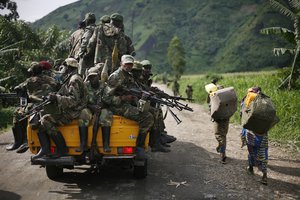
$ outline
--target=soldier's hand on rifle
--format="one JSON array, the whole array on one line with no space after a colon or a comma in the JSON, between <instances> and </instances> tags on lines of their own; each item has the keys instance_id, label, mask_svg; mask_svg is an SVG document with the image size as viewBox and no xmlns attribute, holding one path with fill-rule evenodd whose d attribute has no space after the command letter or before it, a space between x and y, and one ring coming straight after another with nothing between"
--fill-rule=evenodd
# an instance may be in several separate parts
<instances>
[{"instance_id":1,"label":"soldier's hand on rifle","mask_svg":"<svg viewBox=\"0 0 300 200\"><path fill-rule=\"evenodd\" d=\"M56 94L52 93L50 93L48 98L50 98L48 99L52 102L56 102L57 101L57 97Z\"/></svg>"},{"instance_id":2,"label":"soldier's hand on rifle","mask_svg":"<svg viewBox=\"0 0 300 200\"><path fill-rule=\"evenodd\" d=\"M122 95L124 96L120 96L120 98L122 101L126 101L129 102L133 101L135 97L132 95Z\"/></svg>"}]
</instances>

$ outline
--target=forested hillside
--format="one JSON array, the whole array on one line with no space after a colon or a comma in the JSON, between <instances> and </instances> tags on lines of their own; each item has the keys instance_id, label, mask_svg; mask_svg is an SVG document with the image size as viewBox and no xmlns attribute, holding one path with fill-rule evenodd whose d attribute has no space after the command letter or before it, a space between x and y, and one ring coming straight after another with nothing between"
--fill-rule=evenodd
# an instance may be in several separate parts
<instances>
[{"instance_id":1,"label":"forested hillside","mask_svg":"<svg viewBox=\"0 0 300 200\"><path fill-rule=\"evenodd\" d=\"M271 8L268 1L260 0L218 0L214 1L208 0L163 0L87 0L82 0L60 8L34 23L33 26L44 29L56 24L58 27L69 30L74 30L79 20L83 19L85 12L94 12L98 19L103 15L118 12L124 16L126 33L131 36L137 50L137 58L142 59L146 58L152 61L156 67L156 71L160 72L171 70L166 58L168 44L174 35L178 36L184 45L186 53L186 73L198 73L210 71L220 71L224 72L243 71L254 71L269 68L282 67L286 65L287 61L287 57L274 57L272 54L272 48L278 46L284 46L283 41L260 34L259 29L271 26L285 26L290 28L291 24L286 19Z\"/></svg>"}]
</instances>

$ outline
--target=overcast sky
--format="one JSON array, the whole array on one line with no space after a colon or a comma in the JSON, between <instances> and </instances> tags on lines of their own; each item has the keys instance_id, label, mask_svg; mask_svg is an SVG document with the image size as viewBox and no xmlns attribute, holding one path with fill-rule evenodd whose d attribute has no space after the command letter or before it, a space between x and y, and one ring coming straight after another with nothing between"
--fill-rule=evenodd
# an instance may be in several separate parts
<instances>
[{"instance_id":1,"label":"overcast sky","mask_svg":"<svg viewBox=\"0 0 300 200\"><path fill-rule=\"evenodd\" d=\"M70 3L78 1L79 0L14 0L17 4L17 10L19 14L20 18L18 19L24 20L29 22L33 22L41 18L57 8L61 6L66 5Z\"/></svg>"}]
</instances>

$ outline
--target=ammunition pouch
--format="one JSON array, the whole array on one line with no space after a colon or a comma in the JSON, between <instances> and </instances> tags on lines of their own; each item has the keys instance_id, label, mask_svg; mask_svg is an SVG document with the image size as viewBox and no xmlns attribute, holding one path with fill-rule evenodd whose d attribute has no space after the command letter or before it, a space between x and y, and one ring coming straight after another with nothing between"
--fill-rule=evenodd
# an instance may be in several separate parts
<instances>
[{"instance_id":1,"label":"ammunition pouch","mask_svg":"<svg viewBox=\"0 0 300 200\"><path fill-rule=\"evenodd\" d=\"M138 105L137 106L140 112L148 112L150 107L150 102L146 100L141 99L138 101Z\"/></svg>"}]
</instances>

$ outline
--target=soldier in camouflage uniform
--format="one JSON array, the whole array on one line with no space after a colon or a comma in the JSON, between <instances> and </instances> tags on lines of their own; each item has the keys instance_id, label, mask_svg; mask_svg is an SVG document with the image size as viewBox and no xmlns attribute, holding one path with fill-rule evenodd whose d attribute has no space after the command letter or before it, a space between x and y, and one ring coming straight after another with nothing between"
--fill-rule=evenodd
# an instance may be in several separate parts
<instances>
[{"instance_id":1,"label":"soldier in camouflage uniform","mask_svg":"<svg viewBox=\"0 0 300 200\"><path fill-rule=\"evenodd\" d=\"M30 77L20 84L15 88L17 92L27 93L29 102L26 107L19 107L14 114L13 121L13 125L12 129L15 140L14 144L6 147L7 150L12 150L17 149L16 153L24 153L28 149L27 136L27 120L18 121L21 117L24 112L32 108L34 104L39 103L44 100L41 98L48 95L51 92L57 92L58 86L55 80L51 77L43 74L43 70L49 70L43 66L51 66L48 62L44 61L39 63L37 62L32 62L30 67L28 71L31 75Z\"/></svg>"},{"instance_id":2,"label":"soldier in camouflage uniform","mask_svg":"<svg viewBox=\"0 0 300 200\"><path fill-rule=\"evenodd\" d=\"M135 55L134 48L131 39L124 33L123 16L117 13L115 13L110 16L110 23L105 23L98 27L91 39L89 46L91 50L95 49L95 55L94 62L95 64L100 63L104 63L106 59L108 62L108 74L110 74L117 69L120 64L120 60L122 56L126 54Z\"/></svg>"},{"instance_id":3,"label":"soldier in camouflage uniform","mask_svg":"<svg viewBox=\"0 0 300 200\"><path fill-rule=\"evenodd\" d=\"M88 73L86 79L84 83L86 87L88 100L87 104L87 108L83 109L79 117L79 128L81 144L81 152L87 150L87 144L88 126L92 118L93 114L97 115L93 130L93 134L96 134L98 131L99 125L101 125L102 133L102 137L104 152L111 152L109 145L110 139L110 133L112 121L113 113L107 108L105 106L102 102L103 91L106 86L105 82L99 80L100 75L100 71L98 67L93 67L88 70Z\"/></svg>"},{"instance_id":4,"label":"soldier in camouflage uniform","mask_svg":"<svg viewBox=\"0 0 300 200\"><path fill-rule=\"evenodd\" d=\"M70 40L70 51L68 57L74 58L79 61L79 53L81 45L81 40L85 32L85 26L86 26L84 21L80 21L78 25L78 29L74 32L72 34L69 40Z\"/></svg>"},{"instance_id":5,"label":"soldier in camouflage uniform","mask_svg":"<svg viewBox=\"0 0 300 200\"><path fill-rule=\"evenodd\" d=\"M85 77L85 74L86 70L93 66L94 66L94 58L95 52L90 50L88 47L89 42L93 34L96 27L95 22L96 22L96 18L94 13L87 13L85 16L84 23L85 21L86 27L84 33L81 39L81 43L79 53L79 57L80 57L78 73L83 77Z\"/></svg>"},{"instance_id":6,"label":"soldier in camouflage uniform","mask_svg":"<svg viewBox=\"0 0 300 200\"><path fill-rule=\"evenodd\" d=\"M193 90L192 85L189 85L188 83L186 90L185 91L188 99L192 99L193 94ZM189 100L190 102L192 101L190 100Z\"/></svg>"},{"instance_id":7,"label":"soldier in camouflage uniform","mask_svg":"<svg viewBox=\"0 0 300 200\"><path fill-rule=\"evenodd\" d=\"M171 150L164 148L166 147L170 147L167 143L175 142L176 138L172 136L166 134L165 128L166 128L164 123L163 114L161 107L156 104L152 104L151 107L150 112L153 114L154 118L154 123L150 136L151 151L154 152L168 152ZM140 62L142 66L142 71L141 75L138 80L137 80L144 90L149 91L151 91L155 93L161 91L157 88L151 86L152 82L151 78L152 74L151 71L152 65L149 60L144 60Z\"/></svg>"},{"instance_id":8,"label":"soldier in camouflage uniform","mask_svg":"<svg viewBox=\"0 0 300 200\"><path fill-rule=\"evenodd\" d=\"M173 94L174 96L178 96L179 94L179 88L180 86L176 78L175 78L173 82L172 88Z\"/></svg>"},{"instance_id":9,"label":"soldier in camouflage uniform","mask_svg":"<svg viewBox=\"0 0 300 200\"><path fill-rule=\"evenodd\" d=\"M40 152L36 155L31 158L36 159L42 157L46 155L51 155L50 148L50 141L47 135L49 135L54 142L56 146L57 151L55 156L59 157L63 155L67 152L65 141L61 133L59 132L57 127L64 124L69 124L73 120L79 117L81 110L85 108L87 103L87 97L86 92L82 78L77 73L79 65L76 59L72 58L68 58L65 60L65 64L67 67L63 79L63 84L59 90L56 94L52 93L49 94L49 100L57 105L60 112L58 113L51 113L51 111L43 116L41 120L41 126L38 132L38 136L41 144L41 148Z\"/></svg>"},{"instance_id":10,"label":"soldier in camouflage uniform","mask_svg":"<svg viewBox=\"0 0 300 200\"><path fill-rule=\"evenodd\" d=\"M139 133L136 142L136 159L145 159L146 157L144 148L145 142L146 137L148 132L151 128L154 121L153 116L149 111L142 112L136 107L130 104L135 100L135 97L131 95L125 95L117 91L122 91L124 87L127 89L135 87L133 78L130 72L132 70L134 59L131 55L123 55L121 59L121 67L111 74L108 80L108 87L104 90L103 100L106 104L110 105L110 108L114 114L120 115L125 117L129 119L137 121L139 125Z\"/></svg>"}]
</instances>

